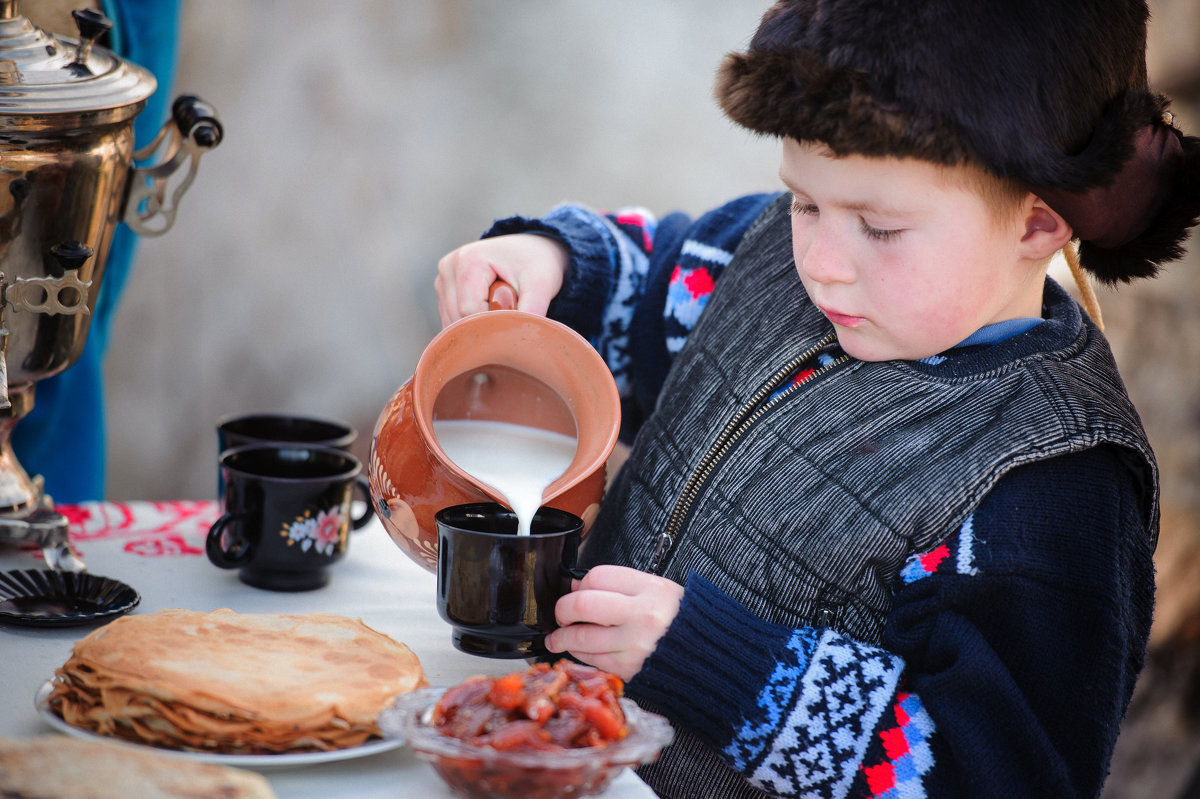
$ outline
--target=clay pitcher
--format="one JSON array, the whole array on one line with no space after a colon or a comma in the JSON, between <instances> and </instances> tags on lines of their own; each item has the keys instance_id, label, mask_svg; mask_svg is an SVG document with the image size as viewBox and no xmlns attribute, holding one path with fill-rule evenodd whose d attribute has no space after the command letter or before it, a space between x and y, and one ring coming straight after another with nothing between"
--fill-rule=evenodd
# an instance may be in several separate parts
<instances>
[{"instance_id":1,"label":"clay pitcher","mask_svg":"<svg viewBox=\"0 0 1200 799\"><path fill-rule=\"evenodd\" d=\"M434 515L443 508L474 502L506 502L505 497L461 469L447 457L437 442L433 427L434 420L468 419L526 425L578 438L577 449L569 468L543 492L542 503L583 518L585 534L597 515L606 480L606 462L616 442L620 423L620 402L612 375L602 358L584 338L558 321L512 309L515 297L505 283L493 287L491 310L469 316L448 326L431 341L419 359L411 379L397 390L379 416L372 440L367 474L375 507L390 537L409 557L430 571L436 570L438 533Z\"/></svg>"}]
</instances>

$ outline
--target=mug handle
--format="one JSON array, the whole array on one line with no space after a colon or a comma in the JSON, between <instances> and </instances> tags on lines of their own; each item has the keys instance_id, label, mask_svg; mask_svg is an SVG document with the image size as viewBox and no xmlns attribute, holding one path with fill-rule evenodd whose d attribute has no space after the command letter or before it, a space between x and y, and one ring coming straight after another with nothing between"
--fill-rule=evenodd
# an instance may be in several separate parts
<instances>
[{"instance_id":1,"label":"mug handle","mask_svg":"<svg viewBox=\"0 0 1200 799\"><path fill-rule=\"evenodd\" d=\"M369 482L366 477L358 476L355 481L355 489L360 490L365 501L366 509L361 515L352 519L351 524L352 530L358 530L365 526L374 516L374 504L371 496Z\"/></svg>"},{"instance_id":2,"label":"mug handle","mask_svg":"<svg viewBox=\"0 0 1200 799\"><path fill-rule=\"evenodd\" d=\"M222 534L226 526L235 519L245 515L226 512L210 527L206 542L206 553L210 561L218 567L227 569L236 568L245 564L251 559L253 552L253 547L248 541L242 540L235 546L227 550L222 543Z\"/></svg>"}]
</instances>

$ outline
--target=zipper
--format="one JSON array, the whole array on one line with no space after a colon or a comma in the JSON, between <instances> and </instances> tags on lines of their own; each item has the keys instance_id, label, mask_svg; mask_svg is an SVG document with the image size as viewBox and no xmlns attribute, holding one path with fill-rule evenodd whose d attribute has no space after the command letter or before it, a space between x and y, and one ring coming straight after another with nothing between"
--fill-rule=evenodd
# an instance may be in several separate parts
<instances>
[{"instance_id":1,"label":"zipper","mask_svg":"<svg viewBox=\"0 0 1200 799\"><path fill-rule=\"evenodd\" d=\"M849 356L843 354L831 363L818 368L802 383L789 387L778 396L764 402L782 381L786 380L804 363L836 340L835 334L831 333L777 370L724 427L702 459L684 487L663 531L658 535L647 571L658 574L674 552L679 542L679 534L695 500L721 460L748 429L770 410L818 377L850 360Z\"/></svg>"}]
</instances>

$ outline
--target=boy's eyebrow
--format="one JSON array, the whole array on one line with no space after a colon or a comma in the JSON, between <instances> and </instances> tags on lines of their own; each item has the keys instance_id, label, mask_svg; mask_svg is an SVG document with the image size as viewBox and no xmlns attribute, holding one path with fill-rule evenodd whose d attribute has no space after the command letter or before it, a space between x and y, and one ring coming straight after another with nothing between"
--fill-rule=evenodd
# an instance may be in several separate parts
<instances>
[{"instance_id":1,"label":"boy's eyebrow","mask_svg":"<svg viewBox=\"0 0 1200 799\"><path fill-rule=\"evenodd\" d=\"M904 209L886 204L874 204L863 201L850 201L846 202L835 202L834 205L839 208L852 211L877 213L882 215L899 217L912 215L914 209ZM780 172L779 177L785 188L789 190L793 195L806 193L792 185L784 175Z\"/></svg>"}]
</instances>

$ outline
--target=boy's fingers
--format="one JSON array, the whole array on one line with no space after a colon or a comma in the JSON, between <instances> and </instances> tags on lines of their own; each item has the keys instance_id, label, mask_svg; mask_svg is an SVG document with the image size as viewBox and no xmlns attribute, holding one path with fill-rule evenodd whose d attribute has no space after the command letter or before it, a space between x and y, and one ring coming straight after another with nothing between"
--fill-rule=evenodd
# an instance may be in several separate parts
<instances>
[{"instance_id":1,"label":"boy's fingers","mask_svg":"<svg viewBox=\"0 0 1200 799\"><path fill-rule=\"evenodd\" d=\"M602 565L591 568L580 584L581 588L612 592L629 596L633 596L643 591L649 582L655 579L652 575L632 568L608 565Z\"/></svg>"},{"instance_id":2,"label":"boy's fingers","mask_svg":"<svg viewBox=\"0 0 1200 799\"><path fill-rule=\"evenodd\" d=\"M438 309L443 328L455 320L454 310L457 302L453 280L446 274L442 272L439 263L439 272L435 280L435 292L438 299Z\"/></svg>"},{"instance_id":3,"label":"boy's fingers","mask_svg":"<svg viewBox=\"0 0 1200 799\"><path fill-rule=\"evenodd\" d=\"M487 299L490 288L497 275L495 268L488 260L481 258L474 258L458 272L456 291L459 310L462 317L487 310Z\"/></svg>"},{"instance_id":4,"label":"boy's fingers","mask_svg":"<svg viewBox=\"0 0 1200 799\"><path fill-rule=\"evenodd\" d=\"M590 589L586 586L560 598L555 607L555 614L560 627L583 622L597 625L610 626L620 625L628 619L630 597L610 591Z\"/></svg>"},{"instance_id":5,"label":"boy's fingers","mask_svg":"<svg viewBox=\"0 0 1200 799\"><path fill-rule=\"evenodd\" d=\"M547 647L552 651L565 651L582 661L596 667L616 674L629 681L640 669L652 650L638 645L631 646L624 638L621 629L584 624L559 629L546 638Z\"/></svg>"},{"instance_id":6,"label":"boy's fingers","mask_svg":"<svg viewBox=\"0 0 1200 799\"><path fill-rule=\"evenodd\" d=\"M556 649L568 651L576 655L586 655L590 657L617 652L621 649L618 629L592 624L580 624L573 626L562 627L553 633L553 642Z\"/></svg>"},{"instance_id":7,"label":"boy's fingers","mask_svg":"<svg viewBox=\"0 0 1200 799\"><path fill-rule=\"evenodd\" d=\"M546 316L551 301L561 287L561 279L555 280L545 273L534 270L523 276L517 298L517 309L541 316Z\"/></svg>"}]
</instances>

